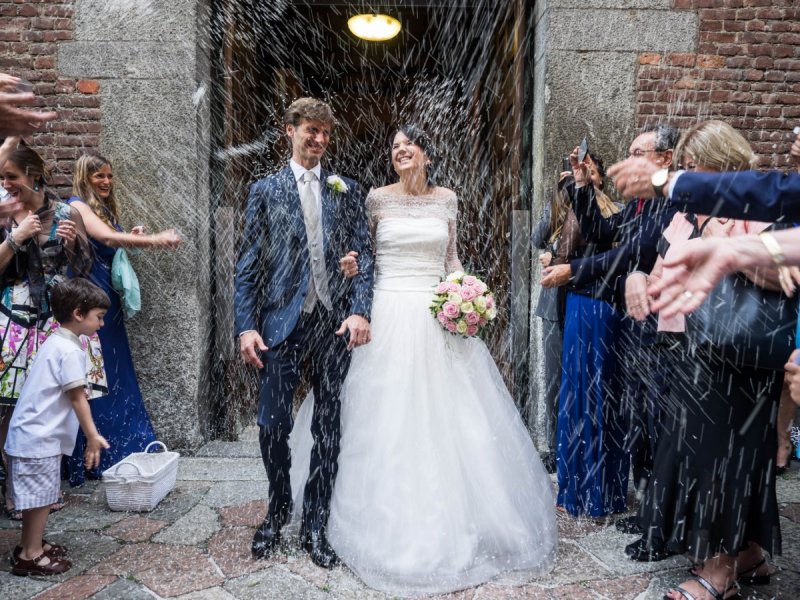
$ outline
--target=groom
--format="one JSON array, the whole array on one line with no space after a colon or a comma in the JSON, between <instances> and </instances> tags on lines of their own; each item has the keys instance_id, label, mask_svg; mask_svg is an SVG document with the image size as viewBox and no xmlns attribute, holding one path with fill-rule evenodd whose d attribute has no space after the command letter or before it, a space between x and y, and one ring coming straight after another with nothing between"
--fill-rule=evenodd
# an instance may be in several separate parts
<instances>
[{"instance_id":1,"label":"groom","mask_svg":"<svg viewBox=\"0 0 800 600\"><path fill-rule=\"evenodd\" d=\"M290 105L284 115L285 132L292 145L292 161L282 170L256 182L250 187L241 255L237 263L235 278L235 322L242 360L261 369L258 415L260 448L269 483L268 513L251 542L254 558L270 557L292 512L288 437L292 428L292 400L307 362L315 399L311 428L314 440L307 483L304 491L301 542L315 564L331 569L337 558L327 541L325 532L334 481L337 473L340 433L340 390L349 365L351 348L370 342L369 312L371 307L373 263L362 193L356 182L321 170L320 161L326 150L335 121L329 105L315 98L300 98ZM359 273L351 280L339 275L339 259L351 249L359 253Z\"/></svg>"}]
</instances>

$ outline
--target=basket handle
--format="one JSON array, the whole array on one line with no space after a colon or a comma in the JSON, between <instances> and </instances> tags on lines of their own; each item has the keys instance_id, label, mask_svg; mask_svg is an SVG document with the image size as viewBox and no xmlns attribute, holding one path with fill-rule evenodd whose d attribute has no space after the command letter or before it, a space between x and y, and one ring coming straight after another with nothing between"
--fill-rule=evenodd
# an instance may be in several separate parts
<instances>
[{"instance_id":1,"label":"basket handle","mask_svg":"<svg viewBox=\"0 0 800 600\"><path fill-rule=\"evenodd\" d=\"M160 445L160 446L164 452L168 451L167 447L166 446L163 442L159 441L153 441L147 445L144 451L146 453L148 453L151 447L155 445Z\"/></svg>"},{"instance_id":2,"label":"basket handle","mask_svg":"<svg viewBox=\"0 0 800 600\"><path fill-rule=\"evenodd\" d=\"M131 462L123 461L116 466L113 474L118 477L118 472L121 467L125 466L129 466L133 467L136 471L137 475L141 476L141 471L137 465ZM122 478L127 480L123 474Z\"/></svg>"}]
</instances>

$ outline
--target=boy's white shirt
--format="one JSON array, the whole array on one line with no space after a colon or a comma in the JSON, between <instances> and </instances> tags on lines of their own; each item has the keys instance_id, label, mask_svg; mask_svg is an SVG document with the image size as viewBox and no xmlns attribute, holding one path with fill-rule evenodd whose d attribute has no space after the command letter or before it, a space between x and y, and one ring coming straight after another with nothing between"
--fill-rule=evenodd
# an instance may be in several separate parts
<instances>
[{"instance_id":1,"label":"boy's white shirt","mask_svg":"<svg viewBox=\"0 0 800 600\"><path fill-rule=\"evenodd\" d=\"M42 345L33 361L13 413L5 446L6 454L22 458L43 458L60 455L72 455L80 426L67 392L72 389L86 386L87 356L77 335L61 326Z\"/></svg>"}]
</instances>

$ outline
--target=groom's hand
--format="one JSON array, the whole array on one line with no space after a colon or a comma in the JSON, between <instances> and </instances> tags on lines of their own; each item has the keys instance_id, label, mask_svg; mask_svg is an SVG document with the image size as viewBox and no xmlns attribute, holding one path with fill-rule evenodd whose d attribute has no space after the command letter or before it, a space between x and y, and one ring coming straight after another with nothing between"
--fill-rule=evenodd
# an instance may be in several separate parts
<instances>
[{"instance_id":1,"label":"groom's hand","mask_svg":"<svg viewBox=\"0 0 800 600\"><path fill-rule=\"evenodd\" d=\"M351 350L356 347L367 343L371 340L370 325L368 321L363 317L359 315L351 315L342 322L340 328L334 333L339 337L349 332L347 349Z\"/></svg>"},{"instance_id":2,"label":"groom's hand","mask_svg":"<svg viewBox=\"0 0 800 600\"><path fill-rule=\"evenodd\" d=\"M245 363L251 365L255 366L260 369L264 366L260 358L260 353L268 350L261 337L256 331L248 331L241 334L239 339L240 343L240 354Z\"/></svg>"}]
</instances>

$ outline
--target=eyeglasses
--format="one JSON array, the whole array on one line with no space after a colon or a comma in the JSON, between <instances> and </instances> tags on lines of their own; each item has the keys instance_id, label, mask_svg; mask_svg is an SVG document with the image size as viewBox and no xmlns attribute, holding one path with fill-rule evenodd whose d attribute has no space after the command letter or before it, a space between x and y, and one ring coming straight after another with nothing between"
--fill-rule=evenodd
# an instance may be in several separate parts
<instances>
[{"instance_id":1,"label":"eyeglasses","mask_svg":"<svg viewBox=\"0 0 800 600\"><path fill-rule=\"evenodd\" d=\"M646 150L638 148L633 151L626 154L626 158L635 157L643 157L646 153L657 152L662 152L657 150L653 149Z\"/></svg>"}]
</instances>

